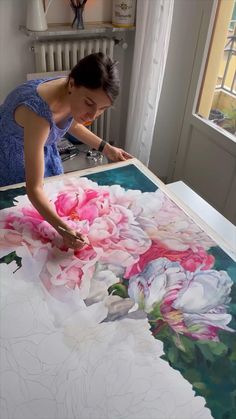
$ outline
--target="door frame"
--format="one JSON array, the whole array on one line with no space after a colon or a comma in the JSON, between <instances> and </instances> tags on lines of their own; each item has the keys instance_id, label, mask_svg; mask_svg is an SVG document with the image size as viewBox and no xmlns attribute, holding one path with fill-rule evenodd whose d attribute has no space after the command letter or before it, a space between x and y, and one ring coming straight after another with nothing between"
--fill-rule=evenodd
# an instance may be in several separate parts
<instances>
[{"instance_id":1,"label":"door frame","mask_svg":"<svg viewBox=\"0 0 236 419\"><path fill-rule=\"evenodd\" d=\"M173 171L168 177L175 181L181 179L184 172L184 170L189 143L189 137L191 133L192 127L194 127L202 131L205 135L210 137L217 145L235 157L236 157L236 140L234 136L225 130L219 127L208 120L199 116L195 113L202 84L213 30L218 1L214 0L211 3L205 2L203 10L201 24L199 28L199 36L195 59L194 59L192 76L189 91L185 112L183 120L181 133L179 139L176 151L176 163Z\"/></svg>"}]
</instances>

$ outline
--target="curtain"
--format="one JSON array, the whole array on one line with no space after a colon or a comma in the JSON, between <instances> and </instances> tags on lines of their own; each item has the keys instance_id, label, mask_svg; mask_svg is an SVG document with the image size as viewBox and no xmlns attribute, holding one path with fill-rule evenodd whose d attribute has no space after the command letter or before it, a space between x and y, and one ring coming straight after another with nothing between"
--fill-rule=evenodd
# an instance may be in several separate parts
<instances>
[{"instance_id":1,"label":"curtain","mask_svg":"<svg viewBox=\"0 0 236 419\"><path fill-rule=\"evenodd\" d=\"M173 11L174 0L137 0L136 23L136 28L133 63L131 77L129 100L125 149L140 160L146 165L148 165L153 138L154 129L163 79L170 35Z\"/></svg>"}]
</instances>

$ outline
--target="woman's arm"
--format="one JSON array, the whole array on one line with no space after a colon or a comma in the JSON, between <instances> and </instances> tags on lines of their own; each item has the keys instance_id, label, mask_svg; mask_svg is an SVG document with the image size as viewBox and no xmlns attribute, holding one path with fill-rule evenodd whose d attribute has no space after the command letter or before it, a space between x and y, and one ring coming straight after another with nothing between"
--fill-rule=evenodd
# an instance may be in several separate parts
<instances>
[{"instance_id":1,"label":"woman's arm","mask_svg":"<svg viewBox=\"0 0 236 419\"><path fill-rule=\"evenodd\" d=\"M71 126L69 132L71 134L77 138L84 143L97 150L98 150L100 145L102 141L102 139L93 133L87 128L81 124L78 123L74 121ZM108 143L107 142L102 152L109 160L116 161L121 161L129 159L133 157L122 149L113 146Z\"/></svg>"},{"instance_id":2,"label":"woman's arm","mask_svg":"<svg viewBox=\"0 0 236 419\"><path fill-rule=\"evenodd\" d=\"M26 189L28 197L34 206L47 222L49 222L63 237L65 243L68 247L79 248L83 246L81 239L80 241L81 236L77 234L78 238L74 240L60 230L60 227L76 235L76 232L70 229L64 221L58 216L43 189L44 169L44 146L50 131L50 127L48 121L27 108L26 107L22 107L16 114L16 120L24 129L24 143L25 165Z\"/></svg>"}]
</instances>

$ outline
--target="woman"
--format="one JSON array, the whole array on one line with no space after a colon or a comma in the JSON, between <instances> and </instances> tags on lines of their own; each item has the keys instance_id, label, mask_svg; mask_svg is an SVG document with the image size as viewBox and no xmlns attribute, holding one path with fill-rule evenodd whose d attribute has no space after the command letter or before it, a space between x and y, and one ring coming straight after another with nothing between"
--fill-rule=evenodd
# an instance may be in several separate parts
<instances>
[{"instance_id":1,"label":"woman","mask_svg":"<svg viewBox=\"0 0 236 419\"><path fill-rule=\"evenodd\" d=\"M89 146L102 152L109 159L113 161L125 160L131 157L128 153L103 141L84 126L87 122L95 119L111 106L119 93L119 82L118 71L114 62L108 57L101 53L94 53L81 60L72 70L68 78L64 77L46 80L35 80L24 83L9 94L4 103L0 107L0 186L2 186L25 181L27 194L33 205L44 218L48 222L62 235L66 246L73 248L82 248L84 244L83 238L78 232L71 230L67 224L58 216L43 190L43 177L55 175L63 173L61 161L57 148L56 143L67 131Z\"/></svg>"}]
</instances>

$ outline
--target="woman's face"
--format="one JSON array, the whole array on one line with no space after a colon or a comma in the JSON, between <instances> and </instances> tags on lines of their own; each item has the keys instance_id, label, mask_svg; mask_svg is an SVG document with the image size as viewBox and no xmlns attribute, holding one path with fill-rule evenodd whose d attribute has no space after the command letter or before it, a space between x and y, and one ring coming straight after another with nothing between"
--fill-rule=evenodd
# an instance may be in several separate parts
<instances>
[{"instance_id":1,"label":"woman's face","mask_svg":"<svg viewBox=\"0 0 236 419\"><path fill-rule=\"evenodd\" d=\"M71 92L69 97L71 112L72 116L76 122L83 124L87 122L92 121L102 114L105 110L111 106L111 101L104 91L101 88L97 89L89 89L85 87L81 86L77 87L74 85L73 80L70 80L69 85L69 92Z\"/></svg>"}]
</instances>

